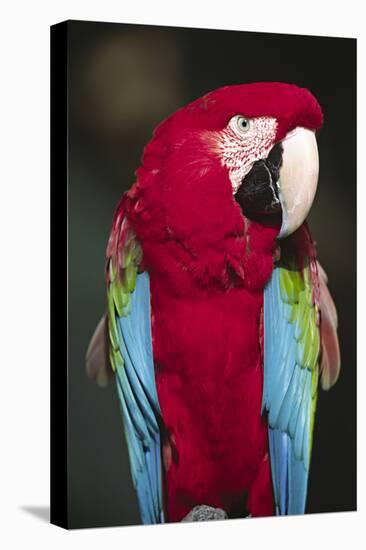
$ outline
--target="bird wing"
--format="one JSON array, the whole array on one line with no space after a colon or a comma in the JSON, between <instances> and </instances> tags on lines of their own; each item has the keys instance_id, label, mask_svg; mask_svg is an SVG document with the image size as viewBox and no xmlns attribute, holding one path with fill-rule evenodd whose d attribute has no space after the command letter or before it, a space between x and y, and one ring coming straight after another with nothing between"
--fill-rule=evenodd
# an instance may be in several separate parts
<instances>
[{"instance_id":1,"label":"bird wing","mask_svg":"<svg viewBox=\"0 0 366 550\"><path fill-rule=\"evenodd\" d=\"M145 272L140 272L142 255L141 248L128 222L123 203L117 209L107 250L107 265L108 326L110 346L110 361L115 374L129 455L132 478L137 493L142 522L149 524L163 522L161 456L159 423L160 413L155 380L152 346L149 274Z\"/></svg>"},{"instance_id":2,"label":"bird wing","mask_svg":"<svg viewBox=\"0 0 366 550\"><path fill-rule=\"evenodd\" d=\"M325 272L321 265L318 263L320 301L321 321L320 327L321 341L321 360L320 367L321 377L320 382L323 390L328 390L335 384L339 377L341 361L337 331L338 323L337 311L327 285L328 280Z\"/></svg>"},{"instance_id":3,"label":"bird wing","mask_svg":"<svg viewBox=\"0 0 366 550\"><path fill-rule=\"evenodd\" d=\"M307 226L303 226L289 242L281 244L281 258L275 267L264 294L264 376L262 408L268 412L269 436L269 446L276 511L278 515L303 514L305 510L314 420L318 388L318 380L321 373L323 387L328 388L336 381L339 371L339 349L336 329L337 325L335 307L326 286L326 279L316 260L315 250ZM325 318L321 324L321 313Z\"/></svg>"},{"instance_id":4,"label":"bird wing","mask_svg":"<svg viewBox=\"0 0 366 550\"><path fill-rule=\"evenodd\" d=\"M109 359L109 344L108 323L107 314L105 313L100 320L96 327L89 343L86 355L86 370L88 377L96 382L101 387L107 386L110 381L114 379L114 373L111 367Z\"/></svg>"}]
</instances>

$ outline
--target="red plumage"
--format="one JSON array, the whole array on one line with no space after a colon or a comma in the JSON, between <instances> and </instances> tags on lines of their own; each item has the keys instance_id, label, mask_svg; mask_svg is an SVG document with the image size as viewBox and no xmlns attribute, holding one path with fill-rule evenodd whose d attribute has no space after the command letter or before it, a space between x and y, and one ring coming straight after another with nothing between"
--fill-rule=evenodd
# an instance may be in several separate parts
<instances>
[{"instance_id":1,"label":"red plumage","mask_svg":"<svg viewBox=\"0 0 366 550\"><path fill-rule=\"evenodd\" d=\"M177 112L158 127L151 142L146 147L136 183L123 199L115 218L120 217L122 208L143 249L143 266L150 274L153 346L157 389L164 425L163 461L165 466L165 512L168 521L179 521L198 503L225 509L230 516L243 516L246 507L253 516L272 515L274 510L268 450L266 418L261 414L263 372L260 339L264 287L272 272L278 227L266 227L247 220L234 198L228 172L207 142L207 132L223 129L233 115L241 113L248 117L271 116L277 120L276 142L298 125L316 129L322 122L321 110L310 92L290 85L271 83L226 87L209 94Z\"/></svg>"}]
</instances>

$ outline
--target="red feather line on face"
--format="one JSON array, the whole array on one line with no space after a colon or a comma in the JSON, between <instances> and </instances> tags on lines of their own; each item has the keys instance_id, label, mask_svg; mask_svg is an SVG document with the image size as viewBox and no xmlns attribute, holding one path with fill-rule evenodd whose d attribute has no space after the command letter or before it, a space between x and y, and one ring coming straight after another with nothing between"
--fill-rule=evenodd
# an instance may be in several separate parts
<instances>
[{"instance_id":1,"label":"red feather line on face","mask_svg":"<svg viewBox=\"0 0 366 550\"><path fill-rule=\"evenodd\" d=\"M222 165L226 167L229 173L233 188L236 193L241 184L243 179L250 170L254 162L267 157L275 141L277 126L277 120L271 117L258 117L251 119L248 131L243 135L235 131L235 121L236 117L234 117L226 128L219 132L208 132L207 137L208 142L217 150L220 157Z\"/></svg>"}]
</instances>

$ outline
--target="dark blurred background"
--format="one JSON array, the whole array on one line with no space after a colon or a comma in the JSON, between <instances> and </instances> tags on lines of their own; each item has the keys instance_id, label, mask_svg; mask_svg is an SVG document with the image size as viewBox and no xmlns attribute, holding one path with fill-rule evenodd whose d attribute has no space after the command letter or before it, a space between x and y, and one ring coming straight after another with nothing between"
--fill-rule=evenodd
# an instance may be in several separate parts
<instances>
[{"instance_id":1,"label":"dark blurred background","mask_svg":"<svg viewBox=\"0 0 366 550\"><path fill-rule=\"evenodd\" d=\"M355 120L356 116L356 40L328 38L86 22L69 22L69 332L69 524L75 528L134 524L140 523L136 499L130 479L127 453L114 384L102 390L88 380L85 371L85 354L90 337L106 305L104 277L105 250L114 210L122 193L131 186L144 147L158 123L181 106L222 85L260 81L284 81L309 88L323 107L325 118L324 127L319 134L320 178L317 196L310 217L310 226L318 244L319 257L329 277L329 285L338 309L342 367L340 379L330 393L320 392L315 429L307 513L356 510L356 272L355 268L356 228Z\"/></svg>"}]
</instances>

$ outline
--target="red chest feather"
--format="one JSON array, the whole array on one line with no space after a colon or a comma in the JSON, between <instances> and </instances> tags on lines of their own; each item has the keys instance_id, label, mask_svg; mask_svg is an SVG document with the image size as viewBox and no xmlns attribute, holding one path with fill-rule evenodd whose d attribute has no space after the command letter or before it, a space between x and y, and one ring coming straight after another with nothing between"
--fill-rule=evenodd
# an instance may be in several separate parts
<instances>
[{"instance_id":1,"label":"red chest feather","mask_svg":"<svg viewBox=\"0 0 366 550\"><path fill-rule=\"evenodd\" d=\"M262 375L259 329L262 294L252 294L242 288L235 288L210 295L204 291L201 298L187 299L174 298L162 289L157 280L151 279L153 322L153 344L158 394L164 422L169 432L173 450L168 475L169 493L174 495L174 505L170 512L172 519L178 519L196 504L209 504L230 510L237 500L241 500L257 473L258 467L267 454L266 424L261 415Z\"/></svg>"}]
</instances>

